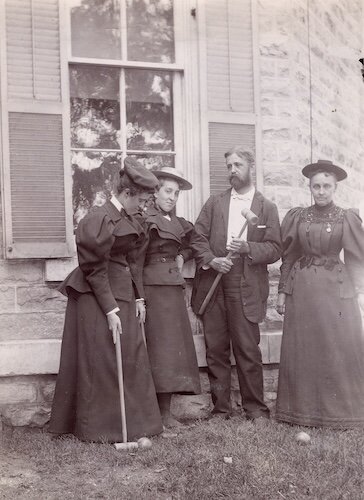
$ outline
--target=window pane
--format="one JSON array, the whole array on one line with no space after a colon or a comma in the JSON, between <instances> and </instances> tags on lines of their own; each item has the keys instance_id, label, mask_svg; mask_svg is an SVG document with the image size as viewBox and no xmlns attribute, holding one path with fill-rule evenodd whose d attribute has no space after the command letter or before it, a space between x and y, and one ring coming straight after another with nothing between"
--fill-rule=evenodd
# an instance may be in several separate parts
<instances>
[{"instance_id":1,"label":"window pane","mask_svg":"<svg viewBox=\"0 0 364 500\"><path fill-rule=\"evenodd\" d=\"M120 59L121 55L120 50L120 17L119 0L72 0L71 13L71 26L72 56L83 57L115 59Z\"/></svg>"},{"instance_id":2,"label":"window pane","mask_svg":"<svg viewBox=\"0 0 364 500\"><path fill-rule=\"evenodd\" d=\"M71 124L71 147L110 149L119 149L120 129L119 79L119 70L115 68L85 66L71 66L70 71Z\"/></svg>"},{"instance_id":3,"label":"window pane","mask_svg":"<svg viewBox=\"0 0 364 500\"><path fill-rule=\"evenodd\" d=\"M114 180L118 173L121 167L121 153L72 151L71 159L73 174L73 196L74 226L77 227L78 223L86 214L91 207L102 205L111 196Z\"/></svg>"},{"instance_id":4,"label":"window pane","mask_svg":"<svg viewBox=\"0 0 364 500\"><path fill-rule=\"evenodd\" d=\"M174 145L173 132L172 91L172 77L170 73L161 71L137 70L126 70L126 106L127 128L127 148L133 150L173 150Z\"/></svg>"},{"instance_id":5,"label":"window pane","mask_svg":"<svg viewBox=\"0 0 364 500\"><path fill-rule=\"evenodd\" d=\"M137 154L133 155L127 155L135 158L143 164L147 168L151 170L158 170L163 167L174 167L174 155L157 155L153 154L149 155L145 154Z\"/></svg>"},{"instance_id":6,"label":"window pane","mask_svg":"<svg viewBox=\"0 0 364 500\"><path fill-rule=\"evenodd\" d=\"M173 4L173 0L127 0L127 20L128 40L127 44L128 52L128 59L134 61L141 61L171 63L175 62L174 47Z\"/></svg>"}]
</instances>

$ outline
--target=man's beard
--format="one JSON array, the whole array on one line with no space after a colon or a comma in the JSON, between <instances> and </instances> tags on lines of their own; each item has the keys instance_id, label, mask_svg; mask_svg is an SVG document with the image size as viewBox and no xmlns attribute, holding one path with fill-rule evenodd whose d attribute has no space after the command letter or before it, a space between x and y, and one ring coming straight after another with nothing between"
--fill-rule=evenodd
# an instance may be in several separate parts
<instances>
[{"instance_id":1,"label":"man's beard","mask_svg":"<svg viewBox=\"0 0 364 500\"><path fill-rule=\"evenodd\" d=\"M230 185L236 190L242 189L242 188L250 186L251 182L251 178L252 177L248 176L244 178L243 179L237 176L233 175L232 174L229 178Z\"/></svg>"}]
</instances>

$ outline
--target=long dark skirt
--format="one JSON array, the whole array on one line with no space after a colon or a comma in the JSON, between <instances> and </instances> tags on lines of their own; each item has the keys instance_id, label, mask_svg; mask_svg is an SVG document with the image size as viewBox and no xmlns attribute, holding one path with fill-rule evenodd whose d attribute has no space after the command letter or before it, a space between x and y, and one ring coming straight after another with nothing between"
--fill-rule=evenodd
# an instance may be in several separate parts
<instances>
[{"instance_id":1,"label":"long dark skirt","mask_svg":"<svg viewBox=\"0 0 364 500\"><path fill-rule=\"evenodd\" d=\"M183 288L179 286L167 285L162 286L145 286L147 305L146 334L148 352L155 386L157 393L199 394L201 391L198 366L190 323L185 303Z\"/></svg>"},{"instance_id":2,"label":"long dark skirt","mask_svg":"<svg viewBox=\"0 0 364 500\"><path fill-rule=\"evenodd\" d=\"M50 426L50 432L59 434L70 433L85 441L117 442L122 440L119 394L115 348L106 318L92 294L82 294L77 297L70 295L68 300L62 346L60 367L53 404ZM119 301L119 305L123 332L121 338L128 440L160 433L162 429L160 414L146 350L135 314L135 301L129 303Z\"/></svg>"},{"instance_id":3,"label":"long dark skirt","mask_svg":"<svg viewBox=\"0 0 364 500\"><path fill-rule=\"evenodd\" d=\"M346 428L364 427L364 338L359 307L355 298L340 298L338 285L332 271L327 270L322 266L313 266L298 270L295 279L293 295L286 295L286 309L282 342L276 417L278 420L301 425Z\"/></svg>"}]
</instances>

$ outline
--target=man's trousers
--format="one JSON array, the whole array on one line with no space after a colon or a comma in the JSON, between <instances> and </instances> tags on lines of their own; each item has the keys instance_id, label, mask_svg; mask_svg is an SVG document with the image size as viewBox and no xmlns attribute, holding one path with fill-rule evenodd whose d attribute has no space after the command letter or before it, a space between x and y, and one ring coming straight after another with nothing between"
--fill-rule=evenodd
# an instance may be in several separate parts
<instances>
[{"instance_id":1,"label":"man's trousers","mask_svg":"<svg viewBox=\"0 0 364 500\"><path fill-rule=\"evenodd\" d=\"M240 259L234 259L234 264L229 272L223 275L219 284L214 304L209 306L203 317L204 332L206 345L206 354L212 399L214 406L213 413L231 415L231 401L230 397L231 387L230 340L233 348L242 401L242 405L247 418L256 418L262 416L269 417L269 410L264 403L263 388L263 376L261 352L259 347L260 335L258 324L250 322L244 315L240 290L240 285L243 267Z\"/></svg>"}]
</instances>

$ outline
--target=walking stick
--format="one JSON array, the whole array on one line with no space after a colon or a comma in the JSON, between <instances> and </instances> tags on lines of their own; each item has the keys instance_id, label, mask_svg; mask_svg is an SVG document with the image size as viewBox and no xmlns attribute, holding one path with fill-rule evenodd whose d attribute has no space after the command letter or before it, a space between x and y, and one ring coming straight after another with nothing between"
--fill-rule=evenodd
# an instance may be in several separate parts
<instances>
[{"instance_id":1,"label":"walking stick","mask_svg":"<svg viewBox=\"0 0 364 500\"><path fill-rule=\"evenodd\" d=\"M218 285L224 273L218 273L215 278L214 282L212 283L211 287L204 300L198 312L199 315L201 315L205 312L206 308L210 301L212 296ZM249 209L243 209L240 214L246 219L239 233L238 238L242 236L248 225L249 224L256 225L258 221L258 217ZM231 258L234 252L230 250L225 258Z\"/></svg>"},{"instance_id":2,"label":"walking stick","mask_svg":"<svg viewBox=\"0 0 364 500\"><path fill-rule=\"evenodd\" d=\"M139 321L142 335L145 346L147 346L146 339L145 329L144 322L141 320Z\"/></svg>"},{"instance_id":3,"label":"walking stick","mask_svg":"<svg viewBox=\"0 0 364 500\"><path fill-rule=\"evenodd\" d=\"M117 365L117 370L119 390L120 407L121 415L122 439L122 443L114 443L114 447L118 450L133 450L138 448L138 442L127 442L127 425L126 420L125 401L124 388L123 371L121 349L121 344L120 337L121 333L117 333L115 346Z\"/></svg>"}]
</instances>

